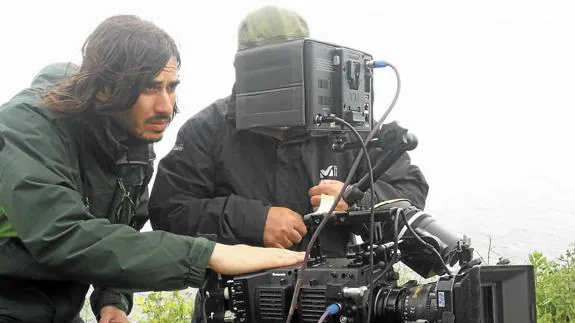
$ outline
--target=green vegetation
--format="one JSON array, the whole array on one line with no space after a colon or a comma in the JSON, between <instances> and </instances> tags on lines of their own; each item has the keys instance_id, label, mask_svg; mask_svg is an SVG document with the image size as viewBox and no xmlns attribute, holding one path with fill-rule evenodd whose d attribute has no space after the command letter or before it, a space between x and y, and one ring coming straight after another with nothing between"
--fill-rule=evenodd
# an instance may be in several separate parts
<instances>
[{"instance_id":1,"label":"green vegetation","mask_svg":"<svg viewBox=\"0 0 575 323\"><path fill-rule=\"evenodd\" d=\"M134 307L138 307L141 312L135 321L140 322L160 323L169 322L190 322L191 320L195 296L191 290L164 292L153 292L145 294L139 294L134 297Z\"/></svg>"},{"instance_id":2,"label":"green vegetation","mask_svg":"<svg viewBox=\"0 0 575 323\"><path fill-rule=\"evenodd\" d=\"M530 254L529 259L530 264L534 266L536 274L536 287L537 309L538 323L564 323L575 322L575 246L555 260L549 260L541 253L536 251Z\"/></svg>"},{"instance_id":3,"label":"green vegetation","mask_svg":"<svg viewBox=\"0 0 575 323\"><path fill-rule=\"evenodd\" d=\"M138 293L134 295L134 306L132 312L129 317L130 322L163 323L177 323L182 322L189 323L191 320L195 297L195 290L191 288L179 291L161 292ZM80 315L88 323L97 323L91 311L88 298Z\"/></svg>"}]
</instances>

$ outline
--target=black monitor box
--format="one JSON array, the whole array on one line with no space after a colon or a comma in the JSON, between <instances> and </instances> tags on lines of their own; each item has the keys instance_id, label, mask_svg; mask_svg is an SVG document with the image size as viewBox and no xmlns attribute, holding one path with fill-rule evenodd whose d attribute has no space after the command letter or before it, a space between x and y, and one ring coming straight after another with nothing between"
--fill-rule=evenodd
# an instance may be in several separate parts
<instances>
[{"instance_id":1,"label":"black monitor box","mask_svg":"<svg viewBox=\"0 0 575 323\"><path fill-rule=\"evenodd\" d=\"M333 123L318 124L315 120L318 115L339 117L352 124L358 132L369 132L372 127L373 70L367 63L373 60L370 54L353 49L307 38L237 51L235 59L236 81L235 87L236 95L236 126L239 130L260 127L304 127L308 130L321 132L346 130Z\"/></svg>"},{"instance_id":2,"label":"black monitor box","mask_svg":"<svg viewBox=\"0 0 575 323\"><path fill-rule=\"evenodd\" d=\"M481 265L471 269L468 275L454 286L455 312L455 323L537 323L536 310L535 277L534 268L530 265Z\"/></svg>"}]
</instances>

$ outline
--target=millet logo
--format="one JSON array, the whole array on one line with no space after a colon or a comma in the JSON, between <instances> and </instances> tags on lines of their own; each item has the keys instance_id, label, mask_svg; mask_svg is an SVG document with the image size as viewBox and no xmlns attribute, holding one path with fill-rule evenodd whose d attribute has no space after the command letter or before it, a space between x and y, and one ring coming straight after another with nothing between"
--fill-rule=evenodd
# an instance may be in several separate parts
<instances>
[{"instance_id":1,"label":"millet logo","mask_svg":"<svg viewBox=\"0 0 575 323\"><path fill-rule=\"evenodd\" d=\"M330 177L337 177L337 171L338 169L336 165L330 165L324 170L325 169L320 169L320 179L324 179Z\"/></svg>"}]
</instances>

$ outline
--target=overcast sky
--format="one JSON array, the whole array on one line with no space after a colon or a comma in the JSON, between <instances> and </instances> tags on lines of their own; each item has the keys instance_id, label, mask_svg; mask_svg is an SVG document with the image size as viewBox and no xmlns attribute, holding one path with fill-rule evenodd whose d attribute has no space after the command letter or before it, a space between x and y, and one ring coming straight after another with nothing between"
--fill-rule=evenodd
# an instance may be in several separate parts
<instances>
[{"instance_id":1,"label":"overcast sky","mask_svg":"<svg viewBox=\"0 0 575 323\"><path fill-rule=\"evenodd\" d=\"M412 153L413 163L421 166L431 185L427 209L444 220L457 219L452 225L462 232L472 232L481 240L493 231L502 250L521 239L521 248L534 248L554 242L545 251L559 253L575 240L575 213L573 203L575 192L572 146L574 136L575 80L575 11L568 1L326 1L176 1L13 1L3 2L0 14L0 52L3 75L0 79L0 102L4 102L29 83L33 75L45 65L57 61L80 61L80 48L87 35L107 16L122 13L131 13L153 21L166 30L178 41L182 56L181 85L179 89L179 102L182 112L168 130L164 140L156 146L159 158L171 149L178 127L190 116L216 99L229 94L234 78L233 62L238 23L247 12L266 4L275 4L295 9L308 20L313 38L336 43L364 51L394 64L400 72L403 87L397 106L387 120L397 120L419 137L419 147ZM376 115L380 116L387 107L395 90L393 71L384 69L375 73Z\"/></svg>"}]
</instances>

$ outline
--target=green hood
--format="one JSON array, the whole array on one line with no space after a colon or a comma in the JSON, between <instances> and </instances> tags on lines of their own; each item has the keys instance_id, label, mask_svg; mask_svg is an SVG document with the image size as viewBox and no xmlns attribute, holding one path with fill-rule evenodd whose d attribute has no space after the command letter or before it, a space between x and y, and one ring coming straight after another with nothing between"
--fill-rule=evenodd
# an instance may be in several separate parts
<instances>
[{"instance_id":1,"label":"green hood","mask_svg":"<svg viewBox=\"0 0 575 323\"><path fill-rule=\"evenodd\" d=\"M31 84L32 87L46 88L56 84L66 77L70 76L72 74L77 71L79 67L72 63L59 62L57 63L49 64L40 70L34 77Z\"/></svg>"},{"instance_id":2,"label":"green hood","mask_svg":"<svg viewBox=\"0 0 575 323\"><path fill-rule=\"evenodd\" d=\"M0 107L0 109L8 105L12 105L20 103L27 103L34 105L39 101L41 92L48 88L56 85L65 78L78 70L78 66L72 63L59 62L50 64L41 69L33 78L30 87L27 88L21 91Z\"/></svg>"}]
</instances>

